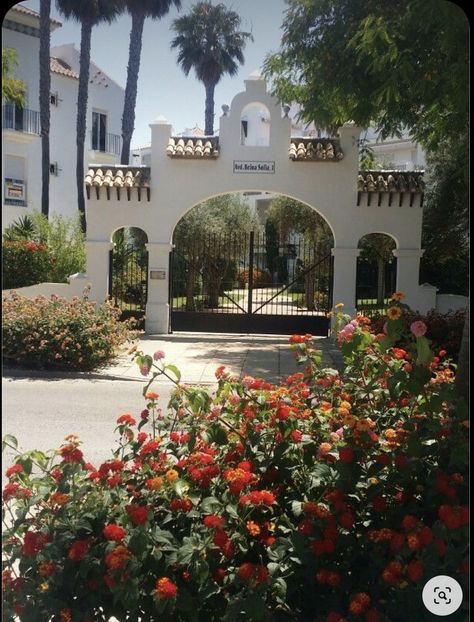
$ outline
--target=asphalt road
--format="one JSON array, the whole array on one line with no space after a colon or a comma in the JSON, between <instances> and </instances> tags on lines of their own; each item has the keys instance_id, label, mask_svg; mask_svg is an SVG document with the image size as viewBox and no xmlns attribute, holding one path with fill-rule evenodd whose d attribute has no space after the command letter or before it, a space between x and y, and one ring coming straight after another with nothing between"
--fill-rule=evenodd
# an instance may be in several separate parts
<instances>
[{"instance_id":1,"label":"asphalt road","mask_svg":"<svg viewBox=\"0 0 474 622\"><path fill-rule=\"evenodd\" d=\"M70 379L16 378L4 377L2 381L2 437L9 433L17 438L20 450L25 451L33 449L45 450L58 448L66 435L75 433L83 442L81 448L84 454L85 459L96 466L106 459L111 457L111 450L116 448L117 437L114 431L117 417L127 412L139 420L141 410L146 406L142 391L145 383L140 381L119 381L111 379ZM159 404L161 408L166 409L172 387L161 383L152 387L160 395ZM2 475L12 462L13 452L6 449L2 456Z\"/></svg>"}]
</instances>

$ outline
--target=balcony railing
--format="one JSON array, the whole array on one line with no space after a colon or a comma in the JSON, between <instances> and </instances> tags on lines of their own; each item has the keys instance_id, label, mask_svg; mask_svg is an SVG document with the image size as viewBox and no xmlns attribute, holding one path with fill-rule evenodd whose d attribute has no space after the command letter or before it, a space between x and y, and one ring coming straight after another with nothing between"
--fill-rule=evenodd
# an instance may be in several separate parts
<instances>
[{"instance_id":1,"label":"balcony railing","mask_svg":"<svg viewBox=\"0 0 474 622\"><path fill-rule=\"evenodd\" d=\"M40 116L38 111L23 108L11 103L7 103L2 106L2 128L32 134L40 135L41 131L40 120Z\"/></svg>"},{"instance_id":2,"label":"balcony railing","mask_svg":"<svg viewBox=\"0 0 474 622\"><path fill-rule=\"evenodd\" d=\"M98 136L91 132L90 135L90 145L92 150L115 155L119 156L121 154L122 142L122 137L119 135L108 133Z\"/></svg>"}]
</instances>

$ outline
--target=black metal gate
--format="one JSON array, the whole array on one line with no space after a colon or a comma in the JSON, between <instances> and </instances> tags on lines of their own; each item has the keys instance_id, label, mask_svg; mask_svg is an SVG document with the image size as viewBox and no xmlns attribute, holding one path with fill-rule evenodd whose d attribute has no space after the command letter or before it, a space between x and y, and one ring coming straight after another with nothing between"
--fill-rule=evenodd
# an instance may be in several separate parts
<instances>
[{"instance_id":1,"label":"black metal gate","mask_svg":"<svg viewBox=\"0 0 474 622\"><path fill-rule=\"evenodd\" d=\"M170 257L170 301L172 330L187 331L275 334L309 333L327 337L329 328L328 312L332 307L333 262L329 248L321 248L301 235L295 235L282 239L256 232L219 235L209 235L204 238L191 238L178 242Z\"/></svg>"},{"instance_id":2,"label":"black metal gate","mask_svg":"<svg viewBox=\"0 0 474 622\"><path fill-rule=\"evenodd\" d=\"M148 252L144 249L130 244L119 244L110 252L109 265L109 295L114 305L120 308L122 320L132 317L140 321L138 327L143 327L147 297Z\"/></svg>"}]
</instances>

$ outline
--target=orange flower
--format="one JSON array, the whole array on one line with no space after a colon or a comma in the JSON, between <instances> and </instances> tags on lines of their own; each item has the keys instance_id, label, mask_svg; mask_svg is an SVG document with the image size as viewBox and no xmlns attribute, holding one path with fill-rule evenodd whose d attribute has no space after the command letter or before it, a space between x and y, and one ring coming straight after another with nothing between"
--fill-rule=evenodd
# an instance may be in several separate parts
<instances>
[{"instance_id":1,"label":"orange flower","mask_svg":"<svg viewBox=\"0 0 474 622\"><path fill-rule=\"evenodd\" d=\"M391 297L392 300L399 301L403 300L406 297L404 293L402 292L394 292Z\"/></svg>"},{"instance_id":2,"label":"orange flower","mask_svg":"<svg viewBox=\"0 0 474 622\"><path fill-rule=\"evenodd\" d=\"M399 307L395 306L391 306L387 311L387 317L391 320L395 320L400 318L402 314L402 311Z\"/></svg>"},{"instance_id":3,"label":"orange flower","mask_svg":"<svg viewBox=\"0 0 474 622\"><path fill-rule=\"evenodd\" d=\"M177 471L173 469L169 469L166 473L165 476L168 482L171 483L175 481L175 480L179 478L179 475Z\"/></svg>"},{"instance_id":4,"label":"orange flower","mask_svg":"<svg viewBox=\"0 0 474 622\"><path fill-rule=\"evenodd\" d=\"M106 555L105 559L105 563L107 567L113 570L117 570L122 569L126 562L132 558L132 554L127 547L121 545L117 545L110 553Z\"/></svg>"},{"instance_id":5,"label":"orange flower","mask_svg":"<svg viewBox=\"0 0 474 622\"><path fill-rule=\"evenodd\" d=\"M250 534L250 535L254 536L258 536L260 534L261 530L258 524L253 521L247 521L246 523L246 527Z\"/></svg>"},{"instance_id":6,"label":"orange flower","mask_svg":"<svg viewBox=\"0 0 474 622\"><path fill-rule=\"evenodd\" d=\"M150 400L154 400L158 399L159 395L156 392L150 391L145 394L145 398Z\"/></svg>"}]
</instances>

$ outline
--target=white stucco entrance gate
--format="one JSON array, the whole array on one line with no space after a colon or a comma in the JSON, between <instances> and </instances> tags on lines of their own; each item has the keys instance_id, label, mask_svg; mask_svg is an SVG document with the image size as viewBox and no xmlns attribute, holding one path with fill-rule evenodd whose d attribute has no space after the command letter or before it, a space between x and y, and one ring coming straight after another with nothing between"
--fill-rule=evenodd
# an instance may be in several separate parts
<instances>
[{"instance_id":1,"label":"white stucco entrance gate","mask_svg":"<svg viewBox=\"0 0 474 622\"><path fill-rule=\"evenodd\" d=\"M265 81L258 77L245 80L245 91L237 94L220 119L219 136L179 138L171 136L171 125L163 118L151 124L151 167L93 166L85 178L87 197L87 277L91 284L91 298L103 300L109 291L109 254L113 232L123 227L139 227L146 233L148 256L148 294L145 317L145 332L162 334L170 331L170 296L169 261L175 226L185 213L206 199L223 194L249 191L282 194L302 202L318 212L328 224L333 234L332 263L332 299L334 303L343 302L348 313L355 312L356 272L359 239L370 233L385 233L394 239L396 248L393 252L397 259L396 289L406 294L406 301L414 309L424 312L435 306L435 288L419 286L419 263L422 255L421 238L423 186L422 173L392 172L358 172L358 141L361 130L349 122L339 129L337 138L313 139L291 137L290 120L285 114L280 103L267 92ZM257 144L242 139L242 112L253 108L268 112L266 140ZM251 128L246 128L247 135L251 137Z\"/></svg>"}]
</instances>

